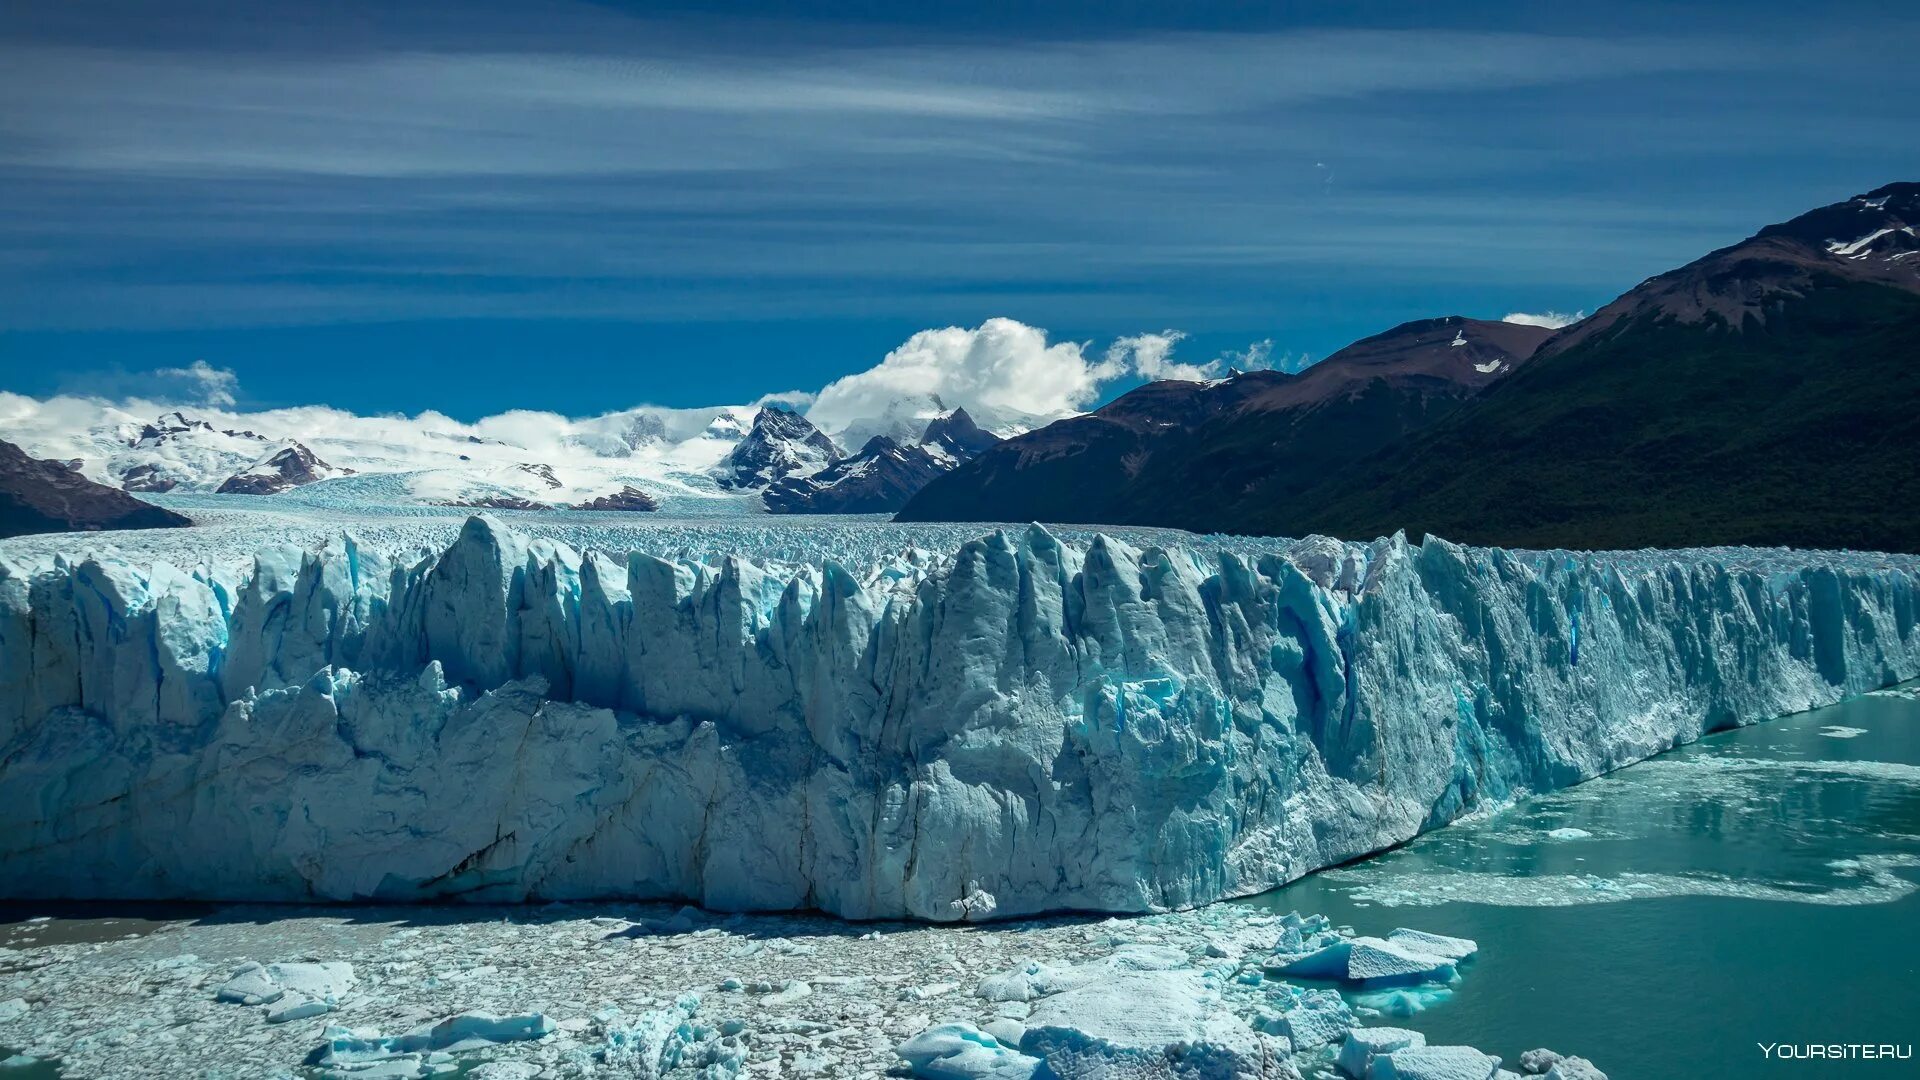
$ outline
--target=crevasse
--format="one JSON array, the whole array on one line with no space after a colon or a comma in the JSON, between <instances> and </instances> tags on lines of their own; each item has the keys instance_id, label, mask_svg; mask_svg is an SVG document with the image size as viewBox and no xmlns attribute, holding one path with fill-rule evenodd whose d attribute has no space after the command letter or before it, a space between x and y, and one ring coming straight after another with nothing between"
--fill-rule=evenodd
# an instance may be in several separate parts
<instances>
[{"instance_id":1,"label":"crevasse","mask_svg":"<svg viewBox=\"0 0 1920 1080\"><path fill-rule=\"evenodd\" d=\"M10 897L331 899L681 898L719 909L818 908L847 917L985 918L1063 909L1134 911L1185 906L1258 891L1388 845L1515 794L1570 785L1714 730L1808 708L1920 674L1920 559L1743 550L1585 555L1469 549L1447 543L1282 541L1257 559L1206 543L1138 549L1104 537L1072 545L1038 527L984 536L939 559L908 555L871 568L583 554L475 516L444 553L396 557L341 540L318 552L268 547L241 579L101 558L23 567L0 562L0 892Z\"/></svg>"}]
</instances>

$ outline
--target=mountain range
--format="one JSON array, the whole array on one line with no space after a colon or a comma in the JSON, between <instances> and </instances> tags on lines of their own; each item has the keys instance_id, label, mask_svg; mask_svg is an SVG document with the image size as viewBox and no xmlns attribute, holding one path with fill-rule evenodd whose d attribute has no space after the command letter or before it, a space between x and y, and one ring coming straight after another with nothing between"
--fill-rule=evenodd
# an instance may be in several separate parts
<instances>
[{"instance_id":1,"label":"mountain range","mask_svg":"<svg viewBox=\"0 0 1920 1080\"><path fill-rule=\"evenodd\" d=\"M61 462L96 483L138 494L273 496L297 491L306 499L354 505L430 505L517 510L570 509L639 512L663 509L690 514L859 512L891 513L930 478L952 469L1001 437L977 424L964 409L946 409L932 398L895 401L857 426L830 434L781 402L696 409L639 408L572 422L559 432L539 414L507 414L481 433L432 412L415 417L358 417L321 407L242 415L174 409L146 419L104 402L78 400L79 421L60 413L10 427L29 454ZM1005 435L1046 418L999 415ZM859 452L847 453L847 438L869 427L891 433L871 435Z\"/></svg>"},{"instance_id":2,"label":"mountain range","mask_svg":"<svg viewBox=\"0 0 1920 1080\"><path fill-rule=\"evenodd\" d=\"M1063 420L1008 441L926 486L900 513L902 520L1047 520L1172 526L1204 532L1370 537L1402 530L1476 544L1584 548L1737 544L1920 551L1920 515L1902 493L1920 465L1920 183L1896 183L1796 217L1640 284L1591 316L1559 331L1454 318L1409 323L1355 344L1297 375L1255 371L1212 383L1159 383L1140 388L1089 415Z\"/></svg>"},{"instance_id":3,"label":"mountain range","mask_svg":"<svg viewBox=\"0 0 1920 1080\"><path fill-rule=\"evenodd\" d=\"M429 504L466 507L696 513L897 513L902 520L1028 521L1171 526L1200 532L1369 538L1401 530L1483 545L1586 548L1734 544L1920 551L1920 518L1902 492L1920 464L1920 183L1897 183L1798 216L1638 285L1590 316L1563 328L1453 316L1416 320L1360 340L1301 372L1232 371L1225 378L1147 383L1093 412L1056 419L949 408L936 397L909 395L837 411L832 431L780 401L702 409L639 408L576 421L512 412L475 427L440 416L357 417L318 407L252 414L172 410L146 417L91 400L78 420L55 410L8 427L19 448L0 463L0 486L15 493L14 517L48 529L163 520L76 482L125 493L299 497L352 505Z\"/></svg>"}]
</instances>

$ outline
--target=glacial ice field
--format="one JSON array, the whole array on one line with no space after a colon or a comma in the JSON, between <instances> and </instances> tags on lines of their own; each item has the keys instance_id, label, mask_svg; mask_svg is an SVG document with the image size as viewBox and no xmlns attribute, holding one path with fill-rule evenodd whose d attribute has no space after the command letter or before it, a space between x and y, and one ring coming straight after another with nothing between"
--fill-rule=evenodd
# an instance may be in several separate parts
<instances>
[{"instance_id":1,"label":"glacial ice field","mask_svg":"<svg viewBox=\"0 0 1920 1080\"><path fill-rule=\"evenodd\" d=\"M16 897L367 901L686 900L716 911L815 909L855 919L984 920L1056 911L1153 912L1259 892L1527 793L1560 789L1716 730L1825 704L1920 674L1920 559L1880 555L1743 550L1591 554L1507 552L1428 543L1198 537L1157 531L890 525L860 520L693 522L625 515L480 516L214 511L195 529L0 543L0 891Z\"/></svg>"},{"instance_id":2,"label":"glacial ice field","mask_svg":"<svg viewBox=\"0 0 1920 1080\"><path fill-rule=\"evenodd\" d=\"M1420 1064L1459 1066L1440 1075L1595 1077L1536 1048L1543 1044L1591 1059L1612 1076L1736 1080L1758 1075L1759 1043L1816 1038L1904 1042L1915 951L1913 866L1920 863L1920 707L1905 688L1713 737L1585 785L1527 799L1422 837L1396 851L1236 903L1141 917L1078 916L972 924L851 923L809 914L720 915L666 904L560 903L533 906L11 905L0 922L0 1076L71 1078L470 1076L483 1080L582 1077L724 1080L763 1077L1097 1080L1160 1078L1424 1076ZM1828 1076L1830 1062L1766 1062L1769 1076ZM1752 988L1819 987L1797 1003ZM1347 928L1287 915L1296 906L1319 911Z\"/></svg>"}]
</instances>

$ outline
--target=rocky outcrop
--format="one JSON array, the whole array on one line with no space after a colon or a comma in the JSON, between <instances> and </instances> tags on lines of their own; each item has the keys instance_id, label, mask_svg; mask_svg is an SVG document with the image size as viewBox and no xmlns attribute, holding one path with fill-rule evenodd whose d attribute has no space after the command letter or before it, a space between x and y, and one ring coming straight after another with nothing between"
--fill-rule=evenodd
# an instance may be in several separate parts
<instances>
[{"instance_id":1,"label":"rocky outcrop","mask_svg":"<svg viewBox=\"0 0 1920 1080\"><path fill-rule=\"evenodd\" d=\"M590 511L629 512L653 512L659 509L658 502L641 489L628 485L616 492L586 500L575 505L574 509Z\"/></svg>"},{"instance_id":2,"label":"rocky outcrop","mask_svg":"<svg viewBox=\"0 0 1920 1080\"><path fill-rule=\"evenodd\" d=\"M352 475L352 470L330 466L302 444L293 442L253 464L246 470L230 477L217 488L217 494L268 495L343 475Z\"/></svg>"},{"instance_id":3,"label":"rocky outcrop","mask_svg":"<svg viewBox=\"0 0 1920 1080\"><path fill-rule=\"evenodd\" d=\"M37 533L114 529L164 528L190 525L190 520L180 514L145 503L119 490L88 480L70 464L32 458L12 443L0 441L0 537Z\"/></svg>"},{"instance_id":4,"label":"rocky outcrop","mask_svg":"<svg viewBox=\"0 0 1920 1080\"><path fill-rule=\"evenodd\" d=\"M891 513L901 508L923 485L952 468L953 460L924 446L902 447L886 436L874 436L856 456L843 459L811 475L786 477L770 486L762 497L766 508L773 513Z\"/></svg>"}]
</instances>

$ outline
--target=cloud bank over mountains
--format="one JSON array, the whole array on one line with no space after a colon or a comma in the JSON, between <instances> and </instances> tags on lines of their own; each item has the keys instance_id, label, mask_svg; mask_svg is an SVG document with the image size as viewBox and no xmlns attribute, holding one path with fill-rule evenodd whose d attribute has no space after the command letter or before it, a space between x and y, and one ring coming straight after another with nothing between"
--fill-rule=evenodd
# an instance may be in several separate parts
<instances>
[{"instance_id":1,"label":"cloud bank over mountains","mask_svg":"<svg viewBox=\"0 0 1920 1080\"><path fill-rule=\"evenodd\" d=\"M822 389L808 410L809 419L827 431L841 430L884 413L900 400L931 400L948 409L964 407L971 411L1012 412L1050 418L1078 411L1095 401L1104 385L1127 373L1128 367L1111 359L1090 361L1081 342L1049 342L1047 331L1007 318L991 318L976 328L951 327L919 331L872 368L837 380Z\"/></svg>"},{"instance_id":2,"label":"cloud bank over mountains","mask_svg":"<svg viewBox=\"0 0 1920 1080\"><path fill-rule=\"evenodd\" d=\"M640 405L582 418L535 410L511 410L465 422L431 409L412 415L362 415L321 404L259 410L240 409L241 389L236 373L201 360L184 367L118 375L100 384L112 389L93 394L68 393L42 399L0 391L0 424L53 457L71 442L75 455L84 451L83 432L110 424L138 425L170 410L182 409L219 427L253 431L273 439L352 439L358 444L390 442L403 457L407 447L445 449L451 440L498 442L556 456L590 447L627 453L637 414L647 414L646 427L670 442L694 438L725 414L771 404L801 412L852 450L874 434L917 435L931 417L963 407L991 428L1022 430L1091 408L1125 380L1218 378L1230 363L1243 368L1266 366L1273 350L1269 341L1199 364L1174 359L1173 350L1187 336L1177 329L1122 337L1097 354L1091 342L1051 339L1047 330L1007 318L991 318L974 327L949 326L918 331L868 369L836 379L816 392L794 389L774 390L745 405L721 403L696 409Z\"/></svg>"}]
</instances>

